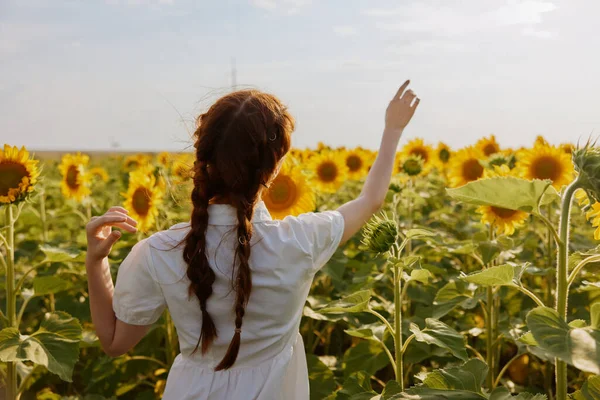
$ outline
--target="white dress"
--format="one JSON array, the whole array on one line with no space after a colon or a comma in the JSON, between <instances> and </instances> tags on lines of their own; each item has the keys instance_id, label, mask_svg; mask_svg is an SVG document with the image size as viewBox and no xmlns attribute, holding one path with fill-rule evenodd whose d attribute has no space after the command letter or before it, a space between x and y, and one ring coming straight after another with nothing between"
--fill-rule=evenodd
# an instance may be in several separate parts
<instances>
[{"instance_id":1,"label":"white dress","mask_svg":"<svg viewBox=\"0 0 600 400\"><path fill-rule=\"evenodd\" d=\"M207 229L207 251L209 262L216 275L213 292L207 303L207 309L214 321L218 334L209 351L203 356L199 350L191 356L199 337L202 318L198 298L188 296L189 279L186 274L187 266L182 257L183 245L171 250L185 235L189 229L189 222L177 224L137 243L119 267L112 306L119 320L134 325L148 325L157 321L167 306L178 333L181 352L176 358L169 374L163 400L305 400L309 398L308 373L304 347L299 328L302 312L314 275L331 257L340 243L344 228L343 216L337 211L303 214L297 217L287 217L282 221L272 219L263 202L258 202L252 221L253 231L250 264L252 276L252 290L243 320L240 351L235 364L228 370L215 372L214 367L222 360L234 333L234 294L231 284L232 267L237 236L237 215L232 205L214 204L209 206L209 225Z\"/></svg>"}]
</instances>

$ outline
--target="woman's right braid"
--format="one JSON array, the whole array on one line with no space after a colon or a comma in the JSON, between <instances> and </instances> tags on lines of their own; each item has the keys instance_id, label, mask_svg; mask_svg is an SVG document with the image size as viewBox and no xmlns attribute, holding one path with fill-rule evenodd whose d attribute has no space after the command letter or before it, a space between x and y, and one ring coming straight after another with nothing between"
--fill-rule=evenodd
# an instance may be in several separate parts
<instances>
[{"instance_id":1,"label":"woman's right braid","mask_svg":"<svg viewBox=\"0 0 600 400\"><path fill-rule=\"evenodd\" d=\"M191 229L186 239L186 246L184 250L184 259L188 264L187 275L191 282L189 291L198 297L202 314L202 324L200 336L194 352L201 346L202 354L205 354L217 335L217 331L213 320L206 308L207 302L213 291L212 286L216 277L208 262L206 251L206 232L208 224L208 207L211 196L210 189L210 182L206 162L198 164L194 177L194 187L191 194L193 209L191 219Z\"/></svg>"}]
</instances>

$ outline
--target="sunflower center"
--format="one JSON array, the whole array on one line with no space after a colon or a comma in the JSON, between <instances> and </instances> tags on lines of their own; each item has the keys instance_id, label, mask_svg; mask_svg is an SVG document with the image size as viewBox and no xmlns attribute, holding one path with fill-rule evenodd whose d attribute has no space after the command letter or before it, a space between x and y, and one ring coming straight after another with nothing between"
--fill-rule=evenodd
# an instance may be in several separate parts
<instances>
[{"instance_id":1,"label":"sunflower center","mask_svg":"<svg viewBox=\"0 0 600 400\"><path fill-rule=\"evenodd\" d=\"M68 169L66 175L65 180L70 189L76 190L78 189L80 185L79 180L79 170L78 166L74 165L70 165Z\"/></svg>"},{"instance_id":2,"label":"sunflower center","mask_svg":"<svg viewBox=\"0 0 600 400\"><path fill-rule=\"evenodd\" d=\"M426 149L422 148L415 148L410 150L410 155L419 156L422 158L425 163L428 161L428 153Z\"/></svg>"},{"instance_id":3,"label":"sunflower center","mask_svg":"<svg viewBox=\"0 0 600 400\"><path fill-rule=\"evenodd\" d=\"M448 149L444 148L440 150L438 154L439 159L444 163L447 163L450 157L450 153Z\"/></svg>"},{"instance_id":4,"label":"sunflower center","mask_svg":"<svg viewBox=\"0 0 600 400\"><path fill-rule=\"evenodd\" d=\"M320 180L324 182L331 182L335 181L335 180L338 175L338 169L335 163L330 161L325 161L318 166L317 170L317 174Z\"/></svg>"},{"instance_id":5,"label":"sunflower center","mask_svg":"<svg viewBox=\"0 0 600 400\"><path fill-rule=\"evenodd\" d=\"M474 181L480 178L483 174L484 169L483 168L477 159L469 159L463 163L462 168L462 174L465 180L471 182L469 181Z\"/></svg>"},{"instance_id":6,"label":"sunflower center","mask_svg":"<svg viewBox=\"0 0 600 400\"><path fill-rule=\"evenodd\" d=\"M284 210L290 208L296 202L298 193L297 186L290 176L286 175L278 175L270 186L268 193L269 206L274 210Z\"/></svg>"},{"instance_id":7,"label":"sunflower center","mask_svg":"<svg viewBox=\"0 0 600 400\"><path fill-rule=\"evenodd\" d=\"M18 163L10 162L0 162L0 196L7 196L10 189L17 189L24 178L29 177L27 170L24 165Z\"/></svg>"},{"instance_id":8,"label":"sunflower center","mask_svg":"<svg viewBox=\"0 0 600 400\"><path fill-rule=\"evenodd\" d=\"M141 216L146 216L150 210L151 204L151 192L146 188L141 187L136 189L132 196L132 205L136 213Z\"/></svg>"},{"instance_id":9,"label":"sunflower center","mask_svg":"<svg viewBox=\"0 0 600 400\"><path fill-rule=\"evenodd\" d=\"M502 219L508 219L514 216L517 212L516 210L512 210L504 208L492 206L491 209L493 213L497 216Z\"/></svg>"},{"instance_id":10,"label":"sunflower center","mask_svg":"<svg viewBox=\"0 0 600 400\"><path fill-rule=\"evenodd\" d=\"M494 143L488 143L483 147L483 151L487 157L488 156L498 152L499 151L499 147Z\"/></svg>"},{"instance_id":11,"label":"sunflower center","mask_svg":"<svg viewBox=\"0 0 600 400\"><path fill-rule=\"evenodd\" d=\"M562 172L562 168L560 162L556 158L549 156L543 156L536 159L531 165L531 170L533 174L534 178L541 179L549 179L553 181L559 178Z\"/></svg>"},{"instance_id":12,"label":"sunflower center","mask_svg":"<svg viewBox=\"0 0 600 400\"><path fill-rule=\"evenodd\" d=\"M346 164L350 171L351 172L355 172L361 169L363 162L361 158L357 155L354 154L350 155L346 158Z\"/></svg>"}]
</instances>

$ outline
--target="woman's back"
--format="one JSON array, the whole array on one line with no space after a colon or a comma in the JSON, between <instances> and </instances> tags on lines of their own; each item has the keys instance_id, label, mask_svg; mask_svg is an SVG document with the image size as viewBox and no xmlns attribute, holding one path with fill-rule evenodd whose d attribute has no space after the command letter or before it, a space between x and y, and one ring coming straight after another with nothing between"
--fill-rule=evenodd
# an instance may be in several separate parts
<instances>
[{"instance_id":1,"label":"woman's back","mask_svg":"<svg viewBox=\"0 0 600 400\"><path fill-rule=\"evenodd\" d=\"M133 324L147 324L155 321L167 305L178 332L181 352L174 367L193 374L195 389L189 387L189 381L185 382L186 390L203 390L217 381L224 389L233 390L240 385L249 390L262 388L264 397L255 398L277 398L277 393L303 390L297 387L284 389L287 365L300 365L301 373L294 369L295 382L304 387L307 381L298 377L306 374L302 343L299 339L298 330L302 312L314 275L332 255L340 242L344 229L344 221L340 212L309 213L279 221L272 220L264 204L260 201L256 207L252 221L254 233L251 243L252 250L249 264L252 276L252 292L245 311L240 350L234 366L226 371L215 372L214 368L222 359L228 348L235 329L235 294L232 284L235 248L237 240L235 233L237 218L235 208L224 204L209 205L209 222L206 234L206 252L210 265L216 276L207 308L214 321L218 335L206 353L202 355L200 349L193 354L200 335L202 316L197 297L189 294L189 280L186 275L187 265L183 259L181 246L173 248L189 232L189 223L180 223L139 243L121 265L115 287L114 308L118 319ZM182 375L170 373L165 398L185 398L185 394L181 393ZM233 375L245 381L232 386L226 383ZM203 398L196 393L192 398Z\"/></svg>"}]
</instances>

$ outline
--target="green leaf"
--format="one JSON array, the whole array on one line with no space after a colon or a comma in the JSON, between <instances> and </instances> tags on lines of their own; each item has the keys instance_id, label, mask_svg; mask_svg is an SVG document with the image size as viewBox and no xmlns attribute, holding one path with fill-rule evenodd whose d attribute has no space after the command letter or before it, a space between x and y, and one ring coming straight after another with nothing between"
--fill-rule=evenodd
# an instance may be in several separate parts
<instances>
[{"instance_id":1,"label":"green leaf","mask_svg":"<svg viewBox=\"0 0 600 400\"><path fill-rule=\"evenodd\" d=\"M489 400L543 400L547 399L547 396L542 394L533 394L525 392L522 392L515 396L512 395L507 388L503 387L497 387L491 394Z\"/></svg>"},{"instance_id":2,"label":"green leaf","mask_svg":"<svg viewBox=\"0 0 600 400\"><path fill-rule=\"evenodd\" d=\"M432 318L426 318L426 328L421 331L417 324L411 323L410 326L410 331L414 334L417 341L435 345L448 350L455 356L463 360L467 360L468 358L465 346L465 340L462 335L447 325L440 321Z\"/></svg>"},{"instance_id":3,"label":"green leaf","mask_svg":"<svg viewBox=\"0 0 600 400\"><path fill-rule=\"evenodd\" d=\"M309 374L310 388L310 397L313 399L319 399L324 398L335 390L336 386L334 375L330 368L325 365L318 357L312 354L307 354L307 361Z\"/></svg>"},{"instance_id":4,"label":"green leaf","mask_svg":"<svg viewBox=\"0 0 600 400\"><path fill-rule=\"evenodd\" d=\"M501 249L499 245L494 242L487 241L479 243L478 248L479 251L482 256L482 260L485 265L489 264L492 261L501 253Z\"/></svg>"},{"instance_id":5,"label":"green leaf","mask_svg":"<svg viewBox=\"0 0 600 400\"><path fill-rule=\"evenodd\" d=\"M393 380L389 381L388 381L381 395L381 400L388 400L394 395L398 394L402 392L400 385L397 381Z\"/></svg>"},{"instance_id":6,"label":"green leaf","mask_svg":"<svg viewBox=\"0 0 600 400\"><path fill-rule=\"evenodd\" d=\"M352 313L361 312L367 309L371 296L371 290L363 290L342 298L342 299L333 302L321 309L317 310L320 313Z\"/></svg>"},{"instance_id":7,"label":"green leaf","mask_svg":"<svg viewBox=\"0 0 600 400\"><path fill-rule=\"evenodd\" d=\"M533 336L534 335L530 332L527 332L520 337L519 336L518 341L527 345L532 346L539 346L539 345Z\"/></svg>"},{"instance_id":8,"label":"green leaf","mask_svg":"<svg viewBox=\"0 0 600 400\"><path fill-rule=\"evenodd\" d=\"M16 328L6 328L0 332L0 360L5 362L26 361L31 361L37 364L45 366L49 371L56 374L62 379L70 382L74 366L79 356L79 344L82 334L82 329L78 320L63 312L55 312L43 321L38 331L29 336L20 334Z\"/></svg>"},{"instance_id":9,"label":"green leaf","mask_svg":"<svg viewBox=\"0 0 600 400\"><path fill-rule=\"evenodd\" d=\"M492 267L461 277L464 280L468 282L477 284L481 286L514 286L513 280L514 274L514 267L510 265L501 265Z\"/></svg>"},{"instance_id":10,"label":"green leaf","mask_svg":"<svg viewBox=\"0 0 600 400\"><path fill-rule=\"evenodd\" d=\"M394 396L390 399L439 400L445 399L450 400L487 400L487 396L482 393L482 386L487 374L488 368L484 362L478 359L471 359L461 366L442 369L431 372L425 378L422 385L412 387L405 392Z\"/></svg>"},{"instance_id":11,"label":"green leaf","mask_svg":"<svg viewBox=\"0 0 600 400\"><path fill-rule=\"evenodd\" d=\"M596 374L600 374L600 331L590 327L580 328L574 328L568 325L565 321L561 319L556 311L550 308L544 307L538 307L528 313L526 319L529 328L540 348L552 356L560 359L584 371Z\"/></svg>"},{"instance_id":12,"label":"green leaf","mask_svg":"<svg viewBox=\"0 0 600 400\"><path fill-rule=\"evenodd\" d=\"M432 237L437 235L437 232L426 229L418 228L414 228L416 229L411 229L406 232L406 238L411 239L418 239L426 237Z\"/></svg>"},{"instance_id":13,"label":"green leaf","mask_svg":"<svg viewBox=\"0 0 600 400\"><path fill-rule=\"evenodd\" d=\"M345 330L344 332L351 336L379 342L383 342L383 337L386 327L382 324L373 324L371 325L364 325L362 328Z\"/></svg>"},{"instance_id":14,"label":"green leaf","mask_svg":"<svg viewBox=\"0 0 600 400\"><path fill-rule=\"evenodd\" d=\"M46 257L44 262L57 262L80 261L85 261L85 252L78 249L68 248L63 248L55 247L48 245L41 245L40 250L44 253Z\"/></svg>"},{"instance_id":15,"label":"green leaf","mask_svg":"<svg viewBox=\"0 0 600 400\"><path fill-rule=\"evenodd\" d=\"M424 284L427 284L432 276L431 272L425 269L416 269L411 271L410 277L407 281L416 281L420 282Z\"/></svg>"},{"instance_id":16,"label":"green leaf","mask_svg":"<svg viewBox=\"0 0 600 400\"><path fill-rule=\"evenodd\" d=\"M343 357L343 370L346 377L356 372L365 371L370 374L374 374L381 369L388 365L390 362L381 344L375 341L360 341L357 345L350 348L346 351Z\"/></svg>"},{"instance_id":17,"label":"green leaf","mask_svg":"<svg viewBox=\"0 0 600 400\"><path fill-rule=\"evenodd\" d=\"M594 303L591 307L590 316L591 314L591 328L600 330L600 302L596 302L598 303Z\"/></svg>"},{"instance_id":18,"label":"green leaf","mask_svg":"<svg viewBox=\"0 0 600 400\"><path fill-rule=\"evenodd\" d=\"M572 394L572 398L576 400L596 400L600 399L600 376L592 376L582 385L581 389L576 392Z\"/></svg>"},{"instance_id":19,"label":"green leaf","mask_svg":"<svg viewBox=\"0 0 600 400\"><path fill-rule=\"evenodd\" d=\"M72 283L59 277L55 276L43 276L41 277L35 277L33 281L33 288L36 296L38 296L50 294L54 294L68 289L72 287Z\"/></svg>"},{"instance_id":20,"label":"green leaf","mask_svg":"<svg viewBox=\"0 0 600 400\"><path fill-rule=\"evenodd\" d=\"M470 182L460 188L446 189L448 194L453 198L460 201L476 205L480 205L491 206L513 210L519 210L530 213L535 213L539 214L539 207L542 203L542 198L544 198L544 205L555 200L556 190L552 188L550 180L536 180L530 181L514 177L496 177Z\"/></svg>"}]
</instances>

